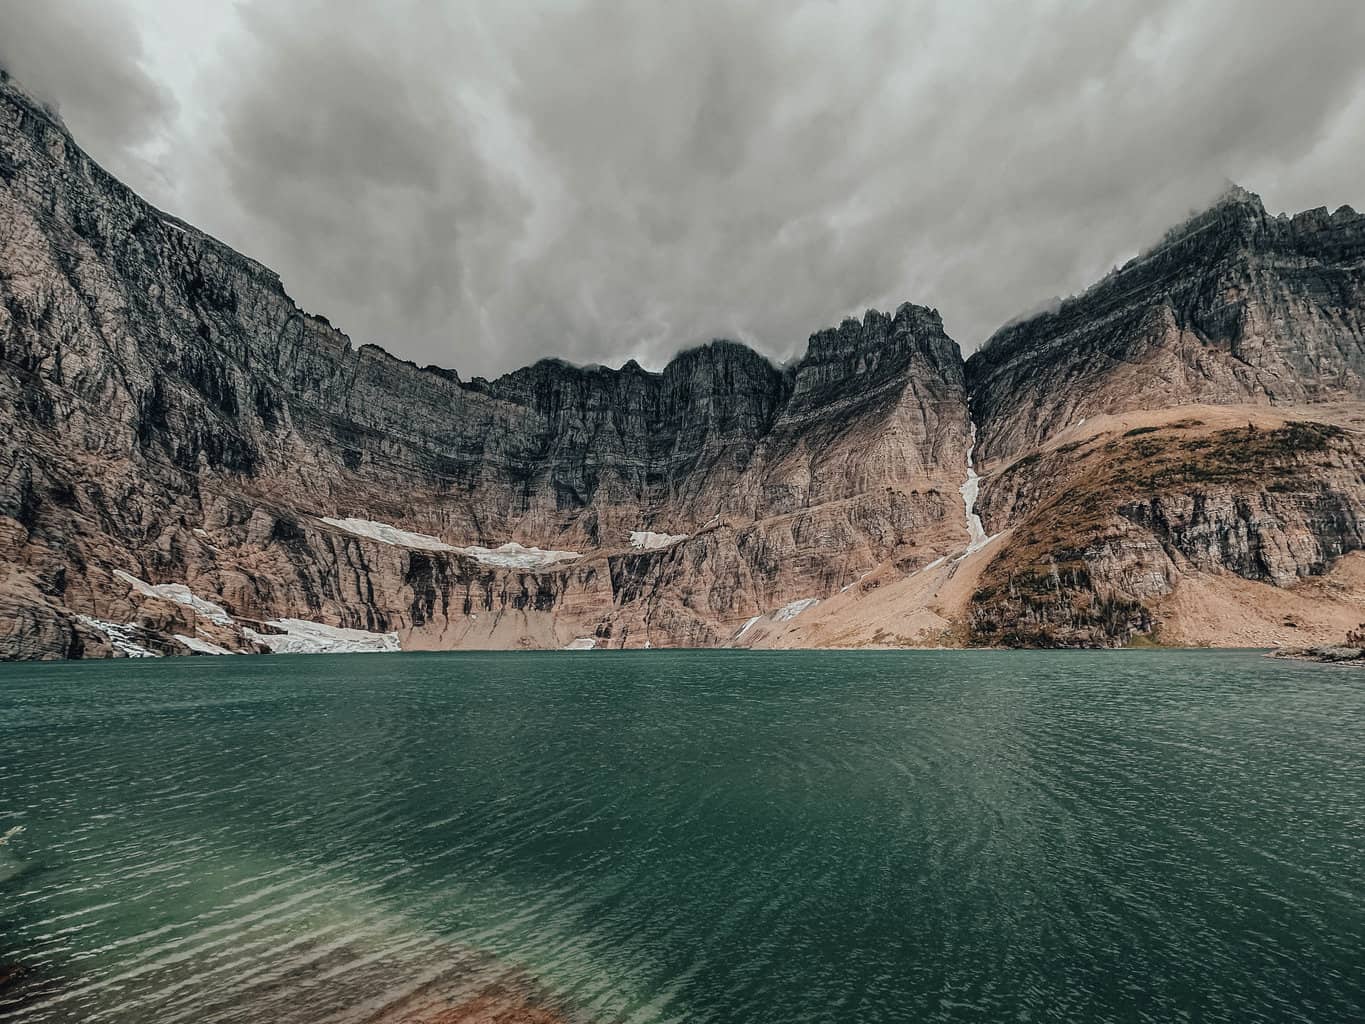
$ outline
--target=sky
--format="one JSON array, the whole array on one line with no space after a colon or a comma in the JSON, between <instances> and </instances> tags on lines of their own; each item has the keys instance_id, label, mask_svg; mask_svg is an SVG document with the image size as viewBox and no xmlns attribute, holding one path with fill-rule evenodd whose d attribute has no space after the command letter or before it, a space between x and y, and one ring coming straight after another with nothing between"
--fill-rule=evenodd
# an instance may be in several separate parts
<instances>
[{"instance_id":1,"label":"sky","mask_svg":"<svg viewBox=\"0 0 1365 1024\"><path fill-rule=\"evenodd\" d=\"M0 0L0 64L57 111L90 155L152 202L273 268L302 308L325 315L357 344L378 343L401 357L489 376L547 356L615 366L630 358L658 369L678 350L719 336L745 341L779 361L801 355L811 332L872 307L888 310L907 300L938 308L949 334L969 353L1006 321L1085 287L1236 182L1262 195L1271 212L1365 204L1365 4L1348 0L1293 5L1269 0L1167 0L1021 3L798 0L735 2L328 0Z\"/></svg>"}]
</instances>

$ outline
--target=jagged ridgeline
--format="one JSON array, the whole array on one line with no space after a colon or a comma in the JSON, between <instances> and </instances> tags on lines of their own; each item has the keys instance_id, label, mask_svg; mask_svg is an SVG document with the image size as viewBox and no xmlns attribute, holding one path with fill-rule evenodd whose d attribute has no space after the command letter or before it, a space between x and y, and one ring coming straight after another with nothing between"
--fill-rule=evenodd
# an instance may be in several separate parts
<instances>
[{"instance_id":1,"label":"jagged ridgeline","mask_svg":"<svg viewBox=\"0 0 1365 1024\"><path fill-rule=\"evenodd\" d=\"M146 203L88 159L54 117L7 79L0 81L0 408L10 443L0 455L0 655L11 658L475 647L820 646L1248 641L1212 630L1208 609L1239 601L1256 610L1237 627L1325 639L1360 620L1362 523L1363 219L1347 209L1272 219L1249 193L1233 192L1132 264L1051 313L1008 327L965 363L934 309L909 304L813 334L802 359L782 369L736 342L718 341L678 354L661 373L544 361L488 382L400 360L297 308L273 272ZM970 458L982 475L976 507L991 541L971 548L964 492Z\"/></svg>"}]
</instances>

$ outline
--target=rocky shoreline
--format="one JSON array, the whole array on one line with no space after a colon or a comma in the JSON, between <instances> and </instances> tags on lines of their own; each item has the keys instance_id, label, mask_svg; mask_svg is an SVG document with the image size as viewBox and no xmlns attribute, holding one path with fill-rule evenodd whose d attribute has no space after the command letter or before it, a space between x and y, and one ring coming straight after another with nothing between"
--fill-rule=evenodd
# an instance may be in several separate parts
<instances>
[{"instance_id":1,"label":"rocky shoreline","mask_svg":"<svg viewBox=\"0 0 1365 1024\"><path fill-rule=\"evenodd\" d=\"M1357 647L1330 645L1300 648L1281 648L1268 652L1268 657L1323 663L1351 665L1365 669L1365 649Z\"/></svg>"}]
</instances>

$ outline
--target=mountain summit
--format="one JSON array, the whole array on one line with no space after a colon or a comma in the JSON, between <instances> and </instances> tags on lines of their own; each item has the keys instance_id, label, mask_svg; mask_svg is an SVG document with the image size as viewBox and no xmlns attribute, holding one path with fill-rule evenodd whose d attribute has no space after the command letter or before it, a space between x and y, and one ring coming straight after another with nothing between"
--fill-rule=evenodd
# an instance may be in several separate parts
<instances>
[{"instance_id":1,"label":"mountain summit","mask_svg":"<svg viewBox=\"0 0 1365 1024\"><path fill-rule=\"evenodd\" d=\"M1361 291L1365 256L1365 217L1345 206L1330 214L1324 207L1289 217L1268 217L1258 196L1234 185L1210 208L1167 233L1160 243L1055 310L1003 327L968 362L967 375L985 458L1007 457L1043 442L1079 419L1132 409L1165 407L1196 402L1293 404L1365 400L1365 291Z\"/></svg>"},{"instance_id":2,"label":"mountain summit","mask_svg":"<svg viewBox=\"0 0 1365 1024\"><path fill-rule=\"evenodd\" d=\"M1362 509L1362 219L1349 210L1271 219L1249 193L1227 197L1081 296L1003 330L966 363L933 308L908 304L814 333L802 358L782 368L742 345L721 340L680 353L660 373L543 361L490 381L399 360L298 309L272 271L146 203L88 159L60 123L6 80L0 80L0 417L10 442L0 459L0 656L15 658L482 647L907 646L980 643L1114 645L1140 640L1245 643L1262 635L1334 638L1361 594ZM1214 610L1253 607L1220 634Z\"/></svg>"}]
</instances>

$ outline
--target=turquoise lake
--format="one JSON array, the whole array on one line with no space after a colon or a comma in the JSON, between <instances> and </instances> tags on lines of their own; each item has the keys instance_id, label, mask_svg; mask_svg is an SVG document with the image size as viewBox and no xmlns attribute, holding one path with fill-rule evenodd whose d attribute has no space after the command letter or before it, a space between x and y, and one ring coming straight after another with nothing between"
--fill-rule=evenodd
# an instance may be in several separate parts
<instances>
[{"instance_id":1,"label":"turquoise lake","mask_svg":"<svg viewBox=\"0 0 1365 1024\"><path fill-rule=\"evenodd\" d=\"M1265 659L1255 652L651 652L435 654L206 658L0 666L0 834L22 824L0 854L0 1022L266 1022L422 1020L402 1007L452 1005L493 985L580 1022L1176 1021L1365 1021L1365 671Z\"/></svg>"}]
</instances>

